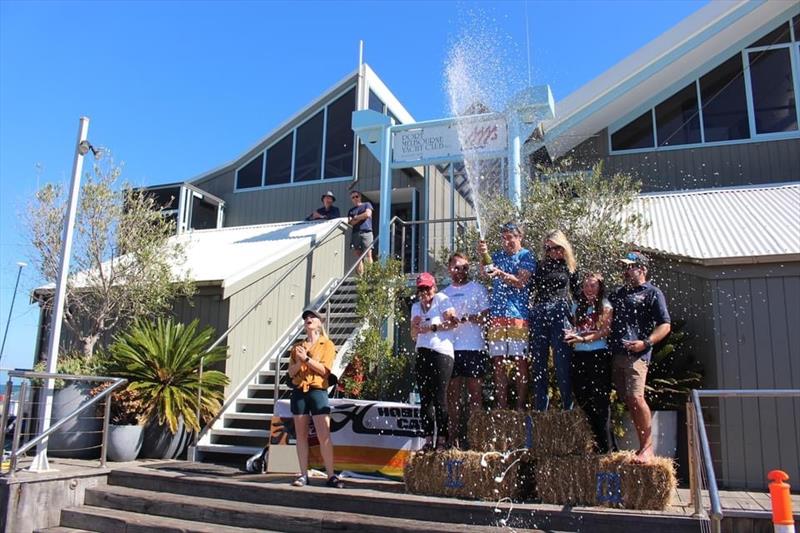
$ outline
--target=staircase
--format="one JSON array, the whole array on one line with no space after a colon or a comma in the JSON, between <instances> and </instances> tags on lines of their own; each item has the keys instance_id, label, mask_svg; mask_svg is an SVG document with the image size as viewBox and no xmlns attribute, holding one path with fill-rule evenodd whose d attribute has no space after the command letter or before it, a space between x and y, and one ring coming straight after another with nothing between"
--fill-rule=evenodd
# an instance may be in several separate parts
<instances>
[{"instance_id":1,"label":"staircase","mask_svg":"<svg viewBox=\"0 0 800 533\"><path fill-rule=\"evenodd\" d=\"M302 327L291 333L282 345L286 346L279 358L268 361L247 386L219 417L208 432L201 437L196 449L198 458L203 461L226 464L242 464L248 457L260 452L267 443L275 399L275 364L280 364L281 376L285 376L289 361L289 347L303 334ZM320 304L320 312L327 313L328 333L337 348L336 362L340 362L349 349L351 340L361 323L356 311L356 279L348 278ZM287 384L279 383L280 398L287 398L290 390Z\"/></svg>"}]
</instances>

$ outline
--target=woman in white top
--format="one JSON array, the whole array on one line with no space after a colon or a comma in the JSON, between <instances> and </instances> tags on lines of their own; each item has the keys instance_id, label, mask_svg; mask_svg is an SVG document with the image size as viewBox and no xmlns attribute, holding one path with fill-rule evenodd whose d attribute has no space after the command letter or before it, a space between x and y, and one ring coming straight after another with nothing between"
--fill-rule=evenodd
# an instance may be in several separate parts
<instances>
[{"instance_id":1,"label":"woman in white top","mask_svg":"<svg viewBox=\"0 0 800 533\"><path fill-rule=\"evenodd\" d=\"M607 430L611 387L611 354L606 341L609 332L613 314L612 306L604 296L605 292L604 279L601 273L591 272L584 276L576 302L573 306L575 328L566 332L565 341L573 347L574 353L571 363L571 376L575 400L586 414L594 433L598 451L605 454L608 450Z\"/></svg>"},{"instance_id":2,"label":"woman in white top","mask_svg":"<svg viewBox=\"0 0 800 533\"><path fill-rule=\"evenodd\" d=\"M420 404L425 442L424 450L443 448L447 442L448 421L447 410L447 386L453 369L454 353L452 330L459 325L455 317L455 312L446 295L436 292L435 278L426 272L419 275L416 282L419 301L413 304L411 312L411 335L416 344L417 353L416 366L416 377L420 398Z\"/></svg>"}]
</instances>

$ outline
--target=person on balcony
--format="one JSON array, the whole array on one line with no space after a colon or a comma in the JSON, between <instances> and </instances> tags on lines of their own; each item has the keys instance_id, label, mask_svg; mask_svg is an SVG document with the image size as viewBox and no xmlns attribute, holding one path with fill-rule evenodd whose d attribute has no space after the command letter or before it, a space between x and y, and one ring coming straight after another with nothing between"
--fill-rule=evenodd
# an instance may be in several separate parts
<instances>
[{"instance_id":1,"label":"person on balcony","mask_svg":"<svg viewBox=\"0 0 800 533\"><path fill-rule=\"evenodd\" d=\"M649 258L640 252L632 251L619 261L623 269L624 285L610 295L609 300L614 310L609 343L613 355L612 366L612 378L618 394L623 398L630 412L639 440L640 446L636 453L636 462L647 463L654 457L653 448L651 412L644 396L646 378L653 346L663 340L671 330L671 321L663 292L647 280Z\"/></svg>"},{"instance_id":2,"label":"person on balcony","mask_svg":"<svg viewBox=\"0 0 800 533\"><path fill-rule=\"evenodd\" d=\"M482 409L482 388L487 362L483 329L489 312L489 293L483 285L469 279L469 259L461 253L455 253L449 258L448 269L452 283L441 291L448 296L454 309L458 323L453 336L455 360L452 375L448 387L449 421L449 436L453 445L459 447L465 447L465 424L472 412ZM466 406L462 405L465 388L468 399Z\"/></svg>"},{"instance_id":3,"label":"person on balcony","mask_svg":"<svg viewBox=\"0 0 800 533\"><path fill-rule=\"evenodd\" d=\"M321 198L322 206L311 213L306 219L307 221L324 220L331 220L341 217L339 208L333 205L336 200L332 191L327 191Z\"/></svg>"},{"instance_id":4,"label":"person on balcony","mask_svg":"<svg viewBox=\"0 0 800 533\"><path fill-rule=\"evenodd\" d=\"M412 305L411 316L411 338L415 341L417 353L416 364L416 379L420 397L420 406L425 443L422 451L447 447L448 425L447 398L447 387L450 380L454 361L453 331L458 325L453 307L448 297L442 293L437 293L435 278L429 273L423 271L416 279L418 301Z\"/></svg>"},{"instance_id":5,"label":"person on balcony","mask_svg":"<svg viewBox=\"0 0 800 533\"><path fill-rule=\"evenodd\" d=\"M520 410L525 408L528 389L528 362L526 358L529 326L529 284L536 267L536 260L531 252L522 246L523 232L517 224L510 222L501 227L501 249L491 255L492 264L481 270L482 275L491 279L490 315L487 336L488 350L492 360L495 384L495 402L497 408L504 409L508 407L508 380L506 360L514 363L516 374L516 407ZM480 241L477 250L478 256L482 257L489 252L485 241Z\"/></svg>"},{"instance_id":6,"label":"person on balcony","mask_svg":"<svg viewBox=\"0 0 800 533\"><path fill-rule=\"evenodd\" d=\"M353 206L348 212L348 223L352 228L351 247L357 260L367 250L364 260L359 262L356 268L357 274L361 276L364 270L363 262L372 263L372 251L370 248L373 241L373 234L372 219L373 207L370 202L364 202L362 195L359 191L352 191L350 195Z\"/></svg>"},{"instance_id":7,"label":"person on balcony","mask_svg":"<svg viewBox=\"0 0 800 533\"><path fill-rule=\"evenodd\" d=\"M307 309L302 315L307 340L295 344L291 350L288 372L294 387L292 391L290 405L296 433L296 450L301 472L291 485L299 487L308 485L309 423L312 419L328 479L327 486L337 488L343 487L343 483L334 473L334 455L330 432L330 408L328 400L328 381L335 356L335 346L327 336L320 316L315 310Z\"/></svg>"},{"instance_id":8,"label":"person on balcony","mask_svg":"<svg viewBox=\"0 0 800 533\"><path fill-rule=\"evenodd\" d=\"M542 258L539 262L534 277L534 296L532 310L531 352L533 368L534 396L534 408L539 411L546 411L549 403L548 384L548 361L551 347L553 352L554 365L563 408L567 410L572 408L572 389L570 374L572 350L564 339L565 330L571 329L571 304L573 297L578 291L578 275L576 271L576 262L571 245L563 232L558 229L548 233L542 241Z\"/></svg>"},{"instance_id":9,"label":"person on balcony","mask_svg":"<svg viewBox=\"0 0 800 533\"><path fill-rule=\"evenodd\" d=\"M566 332L565 341L573 347L571 374L574 395L576 403L586 414L595 437L596 446L599 453L609 452L608 437L608 426L611 384L611 357L606 338L610 331L613 309L610 303L605 297L605 285L603 275L597 272L590 272L585 275L581 284L581 289L572 308L575 328Z\"/></svg>"}]
</instances>

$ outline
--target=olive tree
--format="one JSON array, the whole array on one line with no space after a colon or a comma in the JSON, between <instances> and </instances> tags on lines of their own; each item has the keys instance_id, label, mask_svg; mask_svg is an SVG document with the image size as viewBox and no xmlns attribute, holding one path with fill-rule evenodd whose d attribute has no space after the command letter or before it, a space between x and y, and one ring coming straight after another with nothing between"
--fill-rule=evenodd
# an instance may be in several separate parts
<instances>
[{"instance_id":1,"label":"olive tree","mask_svg":"<svg viewBox=\"0 0 800 533\"><path fill-rule=\"evenodd\" d=\"M69 273L67 280L64 323L80 343L84 356L91 356L98 341L104 334L134 318L163 314L170 310L175 297L193 294L194 286L185 269L185 249L173 238L175 228L174 223L160 214L152 198L134 189L121 179L122 169L107 152L85 176L79 196ZM31 261L45 281L55 283L58 277L67 203L64 187L57 184L47 184L38 190L27 207L24 223L32 246ZM45 308L52 307L52 291L40 291L40 302Z\"/></svg>"}]
</instances>

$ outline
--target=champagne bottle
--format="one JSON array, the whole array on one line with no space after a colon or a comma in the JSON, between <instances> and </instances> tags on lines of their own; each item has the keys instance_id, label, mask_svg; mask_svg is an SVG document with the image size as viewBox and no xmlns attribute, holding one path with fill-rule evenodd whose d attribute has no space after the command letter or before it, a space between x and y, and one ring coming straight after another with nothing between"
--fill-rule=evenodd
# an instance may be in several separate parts
<instances>
[{"instance_id":1,"label":"champagne bottle","mask_svg":"<svg viewBox=\"0 0 800 533\"><path fill-rule=\"evenodd\" d=\"M493 260L487 250L481 256L480 261L485 273L489 274L493 272L495 268L493 264ZM480 242L485 243L485 240Z\"/></svg>"}]
</instances>

